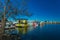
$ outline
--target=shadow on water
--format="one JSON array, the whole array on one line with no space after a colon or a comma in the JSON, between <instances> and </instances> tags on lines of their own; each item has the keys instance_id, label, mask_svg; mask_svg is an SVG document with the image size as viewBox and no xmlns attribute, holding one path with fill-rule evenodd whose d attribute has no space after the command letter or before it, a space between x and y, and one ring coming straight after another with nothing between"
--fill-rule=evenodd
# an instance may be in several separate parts
<instances>
[{"instance_id":1,"label":"shadow on water","mask_svg":"<svg viewBox=\"0 0 60 40\"><path fill-rule=\"evenodd\" d=\"M32 31L28 33L24 36L23 35L22 40L60 40L60 25L58 24L53 25L55 24L51 25L53 24L49 25L51 24L47 25L46 25L43 27L42 28L38 27Z\"/></svg>"}]
</instances>

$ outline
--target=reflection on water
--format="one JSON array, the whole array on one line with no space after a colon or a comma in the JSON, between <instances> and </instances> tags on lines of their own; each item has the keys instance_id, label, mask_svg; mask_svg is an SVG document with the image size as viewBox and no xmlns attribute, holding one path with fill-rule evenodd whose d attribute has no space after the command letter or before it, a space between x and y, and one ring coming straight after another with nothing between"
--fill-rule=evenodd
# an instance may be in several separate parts
<instances>
[{"instance_id":1,"label":"reflection on water","mask_svg":"<svg viewBox=\"0 0 60 40\"><path fill-rule=\"evenodd\" d=\"M35 29L34 30L29 32L24 36L22 36L22 40L60 40L60 24L50 24L46 25L41 28L39 26Z\"/></svg>"}]
</instances>

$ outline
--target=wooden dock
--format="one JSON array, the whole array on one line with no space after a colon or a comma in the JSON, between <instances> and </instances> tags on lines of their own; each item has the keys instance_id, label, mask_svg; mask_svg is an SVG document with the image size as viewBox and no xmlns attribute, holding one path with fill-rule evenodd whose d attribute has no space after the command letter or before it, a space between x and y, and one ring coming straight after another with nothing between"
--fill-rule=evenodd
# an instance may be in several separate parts
<instances>
[{"instance_id":1,"label":"wooden dock","mask_svg":"<svg viewBox=\"0 0 60 40\"><path fill-rule=\"evenodd\" d=\"M20 36L16 35L10 35L2 34L4 35L0 35L0 40L21 40Z\"/></svg>"}]
</instances>

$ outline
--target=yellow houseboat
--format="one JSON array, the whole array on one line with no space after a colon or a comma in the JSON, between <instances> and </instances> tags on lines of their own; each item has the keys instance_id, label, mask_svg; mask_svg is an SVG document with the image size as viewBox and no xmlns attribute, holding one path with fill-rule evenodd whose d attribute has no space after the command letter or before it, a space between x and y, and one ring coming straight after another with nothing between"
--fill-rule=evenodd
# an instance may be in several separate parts
<instances>
[{"instance_id":1,"label":"yellow houseboat","mask_svg":"<svg viewBox=\"0 0 60 40\"><path fill-rule=\"evenodd\" d=\"M26 34L28 26L27 19L22 19L18 20L18 23L16 24L17 30L20 32L18 33L25 34Z\"/></svg>"}]
</instances>

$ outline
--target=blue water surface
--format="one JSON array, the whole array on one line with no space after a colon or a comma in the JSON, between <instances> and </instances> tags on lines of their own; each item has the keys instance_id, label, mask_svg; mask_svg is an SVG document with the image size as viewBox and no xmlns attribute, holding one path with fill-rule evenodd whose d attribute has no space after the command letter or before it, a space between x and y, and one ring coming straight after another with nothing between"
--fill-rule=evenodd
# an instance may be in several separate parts
<instances>
[{"instance_id":1,"label":"blue water surface","mask_svg":"<svg viewBox=\"0 0 60 40\"><path fill-rule=\"evenodd\" d=\"M41 28L39 26L35 29L23 36L22 35L22 40L60 40L60 24L50 24L46 25Z\"/></svg>"}]
</instances>

